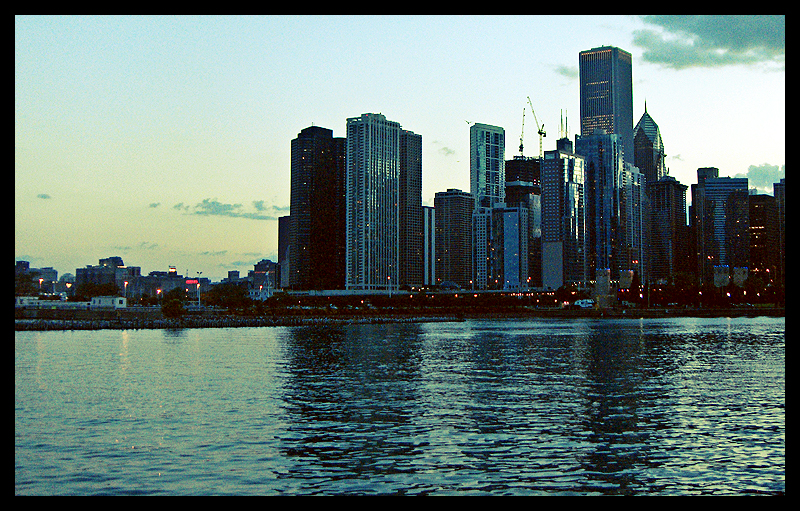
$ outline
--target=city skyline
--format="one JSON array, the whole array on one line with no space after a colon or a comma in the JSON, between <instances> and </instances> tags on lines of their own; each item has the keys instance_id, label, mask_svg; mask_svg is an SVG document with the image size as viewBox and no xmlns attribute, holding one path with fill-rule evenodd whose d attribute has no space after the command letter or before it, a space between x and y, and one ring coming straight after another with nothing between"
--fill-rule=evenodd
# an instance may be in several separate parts
<instances>
[{"instance_id":1,"label":"city skyline","mask_svg":"<svg viewBox=\"0 0 800 511\"><path fill-rule=\"evenodd\" d=\"M685 185L695 184L697 167L718 167L722 176L750 178L750 186L771 193L771 184L785 177L785 18L520 16L78 17L15 17L15 258L30 261L32 267L52 266L62 275L116 254L146 272L166 270L169 265L219 281L230 270L246 271L264 257L277 261L277 218L289 214L291 142L302 129L314 125L333 130L333 137L345 137L346 118L379 112L423 137L423 205L432 206L435 193L452 189L469 190L469 122L503 127L508 141L504 159L513 159L522 126L522 109L526 107L524 147L527 157L539 153L535 122L526 99L530 95L538 122L545 125L544 151L554 150L563 114L567 118L570 140L579 132L578 52L601 46L616 46L632 54L634 125L646 109L661 130L669 174Z\"/></svg>"}]
</instances>

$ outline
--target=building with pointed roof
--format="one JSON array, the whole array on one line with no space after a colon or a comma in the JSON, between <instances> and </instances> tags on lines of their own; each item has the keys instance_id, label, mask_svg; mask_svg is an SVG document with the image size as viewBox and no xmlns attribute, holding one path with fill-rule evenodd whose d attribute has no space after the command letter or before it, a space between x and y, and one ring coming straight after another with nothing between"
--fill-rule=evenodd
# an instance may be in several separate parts
<instances>
[{"instance_id":1,"label":"building with pointed roof","mask_svg":"<svg viewBox=\"0 0 800 511\"><path fill-rule=\"evenodd\" d=\"M646 102L644 113L633 130L634 158L633 163L645 177L647 183L656 183L664 176L668 174L668 170L665 164L665 156L664 147L659 128L647 111Z\"/></svg>"}]
</instances>

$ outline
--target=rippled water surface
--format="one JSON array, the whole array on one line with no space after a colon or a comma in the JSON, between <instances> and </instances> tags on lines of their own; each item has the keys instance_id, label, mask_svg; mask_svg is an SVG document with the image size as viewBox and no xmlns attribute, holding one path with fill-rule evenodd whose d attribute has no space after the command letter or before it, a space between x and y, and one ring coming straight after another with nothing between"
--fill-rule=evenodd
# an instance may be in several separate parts
<instances>
[{"instance_id":1,"label":"rippled water surface","mask_svg":"<svg viewBox=\"0 0 800 511\"><path fill-rule=\"evenodd\" d=\"M551 320L365 325L318 327L113 331L15 332L15 494L291 494L521 495L600 494L780 494L785 492L785 318L683 318L663 320Z\"/></svg>"}]
</instances>

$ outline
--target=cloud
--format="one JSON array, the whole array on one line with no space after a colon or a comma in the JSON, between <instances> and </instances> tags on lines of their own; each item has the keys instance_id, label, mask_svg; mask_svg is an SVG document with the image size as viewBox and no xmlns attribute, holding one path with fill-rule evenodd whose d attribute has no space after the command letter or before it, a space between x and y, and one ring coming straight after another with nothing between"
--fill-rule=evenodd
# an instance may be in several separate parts
<instances>
[{"instance_id":1,"label":"cloud","mask_svg":"<svg viewBox=\"0 0 800 511\"><path fill-rule=\"evenodd\" d=\"M775 64L785 70L785 15L653 15L640 18L646 23L659 29L634 30L633 44L643 48L643 60L678 70L694 67L712 67L742 64Z\"/></svg>"},{"instance_id":2,"label":"cloud","mask_svg":"<svg viewBox=\"0 0 800 511\"><path fill-rule=\"evenodd\" d=\"M780 182L780 178L785 178L785 165L781 166L764 163L761 165L750 165L746 174L740 173L733 177L742 178L747 177L749 187L758 189L767 193L771 193L773 189L773 184Z\"/></svg>"},{"instance_id":3,"label":"cloud","mask_svg":"<svg viewBox=\"0 0 800 511\"><path fill-rule=\"evenodd\" d=\"M149 208L156 208L162 203L156 202L155 203L151 203L149 204Z\"/></svg>"},{"instance_id":4,"label":"cloud","mask_svg":"<svg viewBox=\"0 0 800 511\"><path fill-rule=\"evenodd\" d=\"M253 201L252 204L256 211L246 211L240 203L224 203L220 202L216 199L207 198L193 206L187 205L182 202L174 205L173 209L181 211L187 214L206 216L220 216L258 220L276 220L279 212L290 209L288 207L284 208L273 206L265 206L265 201Z\"/></svg>"},{"instance_id":5,"label":"cloud","mask_svg":"<svg viewBox=\"0 0 800 511\"><path fill-rule=\"evenodd\" d=\"M50 199L51 197L50 195L42 193L37 195L37 198L44 199Z\"/></svg>"},{"instance_id":6,"label":"cloud","mask_svg":"<svg viewBox=\"0 0 800 511\"><path fill-rule=\"evenodd\" d=\"M571 66L559 65L554 68L557 74L570 79L579 79L579 71L577 66Z\"/></svg>"},{"instance_id":7,"label":"cloud","mask_svg":"<svg viewBox=\"0 0 800 511\"><path fill-rule=\"evenodd\" d=\"M456 151L446 146L443 146L438 149L439 153L445 156L445 157L450 156L456 153ZM439 140L435 140L431 142L432 145L437 146L441 145L441 142Z\"/></svg>"}]
</instances>

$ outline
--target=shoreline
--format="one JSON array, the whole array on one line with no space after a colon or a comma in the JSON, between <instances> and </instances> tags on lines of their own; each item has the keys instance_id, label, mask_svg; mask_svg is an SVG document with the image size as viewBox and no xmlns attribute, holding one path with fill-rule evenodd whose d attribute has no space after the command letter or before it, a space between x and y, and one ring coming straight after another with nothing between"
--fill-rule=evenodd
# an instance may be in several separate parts
<instances>
[{"instance_id":1,"label":"shoreline","mask_svg":"<svg viewBox=\"0 0 800 511\"><path fill-rule=\"evenodd\" d=\"M418 323L441 322L462 322L468 320L512 320L521 321L541 319L633 319L691 317L785 317L785 307L774 307L686 309L661 307L646 309L597 309L577 310L555 309L502 310L488 311L460 310L434 311L421 314L417 311L394 312L388 311L376 311L365 314L327 314L323 313L252 316L218 315L208 316L186 315L180 318L165 318L153 315L139 315L130 312L100 311L87 317L83 314L79 317L34 317L15 317L15 331L84 330L112 329L116 330L261 327L320 326L337 326L354 324Z\"/></svg>"}]
</instances>

